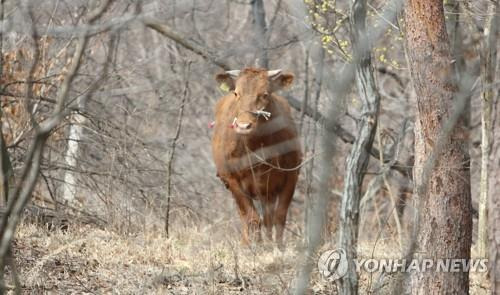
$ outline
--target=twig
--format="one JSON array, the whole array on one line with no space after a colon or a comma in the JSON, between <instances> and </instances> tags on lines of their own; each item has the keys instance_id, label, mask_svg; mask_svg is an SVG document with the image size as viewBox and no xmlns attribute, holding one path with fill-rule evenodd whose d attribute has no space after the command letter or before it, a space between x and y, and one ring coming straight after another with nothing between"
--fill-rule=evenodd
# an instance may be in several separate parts
<instances>
[{"instance_id":1,"label":"twig","mask_svg":"<svg viewBox=\"0 0 500 295\"><path fill-rule=\"evenodd\" d=\"M184 109L186 101L189 91L189 82L190 62L188 62L185 77L184 76L185 82L184 89L178 116L177 125L174 137L172 140L172 143L167 162L167 205L165 225L165 230L168 239L169 236L169 222L170 214L171 192L171 178L173 161L175 154L176 145L180 135L182 124Z\"/></svg>"},{"instance_id":2,"label":"twig","mask_svg":"<svg viewBox=\"0 0 500 295\"><path fill-rule=\"evenodd\" d=\"M256 163L253 165L251 165L251 167L255 167L257 165L262 164L270 167L271 168L276 169L282 171L295 171L299 169L303 166L321 153L319 153L315 155L313 155L308 158L304 160L298 165L294 167L290 168L285 168L274 165L273 164L266 161L266 159L260 156L256 153L249 150L248 149L249 154L250 154L256 157L260 162Z\"/></svg>"},{"instance_id":3,"label":"twig","mask_svg":"<svg viewBox=\"0 0 500 295\"><path fill-rule=\"evenodd\" d=\"M377 15L378 16L385 22L396 30L398 31L400 30L399 27L394 24L389 20L382 15L378 10L369 3L367 2L368 7L374 11Z\"/></svg>"}]
</instances>

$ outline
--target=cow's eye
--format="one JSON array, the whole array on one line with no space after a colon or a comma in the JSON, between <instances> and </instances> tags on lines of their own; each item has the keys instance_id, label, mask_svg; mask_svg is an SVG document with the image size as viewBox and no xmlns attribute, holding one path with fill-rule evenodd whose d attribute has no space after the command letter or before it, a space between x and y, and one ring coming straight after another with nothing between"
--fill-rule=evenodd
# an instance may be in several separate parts
<instances>
[{"instance_id":1,"label":"cow's eye","mask_svg":"<svg viewBox=\"0 0 500 295\"><path fill-rule=\"evenodd\" d=\"M239 94L235 91L233 91L234 96L235 98L239 98Z\"/></svg>"}]
</instances>

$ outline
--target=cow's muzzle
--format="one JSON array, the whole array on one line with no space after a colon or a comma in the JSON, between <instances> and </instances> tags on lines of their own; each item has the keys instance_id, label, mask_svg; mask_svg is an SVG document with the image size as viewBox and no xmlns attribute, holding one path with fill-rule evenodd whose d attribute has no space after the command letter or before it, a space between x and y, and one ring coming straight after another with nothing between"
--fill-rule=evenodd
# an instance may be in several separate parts
<instances>
[{"instance_id":1,"label":"cow's muzzle","mask_svg":"<svg viewBox=\"0 0 500 295\"><path fill-rule=\"evenodd\" d=\"M235 120L234 126L236 133L241 134L248 134L252 132L252 123L250 122L240 122L237 120Z\"/></svg>"},{"instance_id":2,"label":"cow's muzzle","mask_svg":"<svg viewBox=\"0 0 500 295\"><path fill-rule=\"evenodd\" d=\"M235 131L239 134L250 134L253 130L254 124L251 119L257 121L259 117L263 117L266 121L271 117L271 113L262 109L255 111L248 111L242 112L244 118L245 119L240 121L238 117L235 117L232 124L231 125L232 128L235 128ZM249 113L251 118L247 118Z\"/></svg>"}]
</instances>

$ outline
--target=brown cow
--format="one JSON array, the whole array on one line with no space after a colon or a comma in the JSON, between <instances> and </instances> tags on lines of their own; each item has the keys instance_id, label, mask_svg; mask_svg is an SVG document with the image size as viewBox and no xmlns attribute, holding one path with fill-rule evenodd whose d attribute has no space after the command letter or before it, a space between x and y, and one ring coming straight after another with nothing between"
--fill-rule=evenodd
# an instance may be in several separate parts
<instances>
[{"instance_id":1,"label":"brown cow","mask_svg":"<svg viewBox=\"0 0 500 295\"><path fill-rule=\"evenodd\" d=\"M282 97L273 93L290 85L294 78L292 74L284 74L281 70L269 71L263 69L247 68L240 71L229 71L215 76L218 82L227 86L231 91L217 102L215 109L215 127L212 140L213 155L217 170L217 175L231 192L238 206L243 227L242 234L242 243L248 244L250 239L260 240L260 217L252 201L260 201L263 209L263 221L268 238L272 239L273 224L276 229L276 241L281 248L288 207L292 199L298 177L301 160L300 144L297 138L297 132L288 102Z\"/></svg>"}]
</instances>

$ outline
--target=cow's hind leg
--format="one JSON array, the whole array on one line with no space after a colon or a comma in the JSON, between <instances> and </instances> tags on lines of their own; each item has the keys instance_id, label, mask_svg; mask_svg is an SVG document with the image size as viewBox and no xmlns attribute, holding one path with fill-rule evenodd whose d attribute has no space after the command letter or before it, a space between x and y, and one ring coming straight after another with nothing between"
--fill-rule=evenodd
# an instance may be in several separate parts
<instances>
[{"instance_id":1,"label":"cow's hind leg","mask_svg":"<svg viewBox=\"0 0 500 295\"><path fill-rule=\"evenodd\" d=\"M284 230L289 206L292 200L295 188L296 183L298 178L298 172L297 172L287 174L287 180L284 188L279 195L277 204L274 216L274 223L276 227L276 242L279 248L283 250L283 234Z\"/></svg>"}]
</instances>

